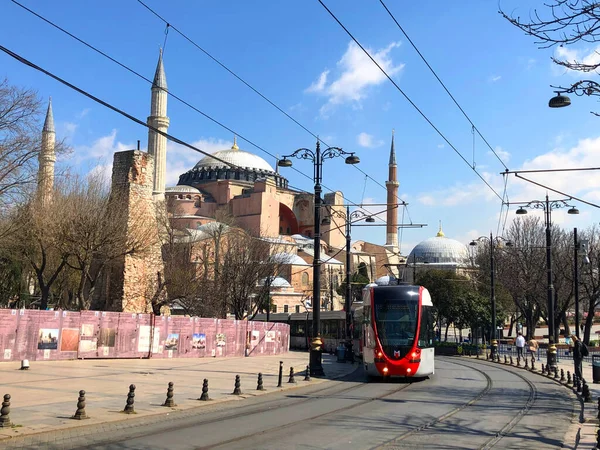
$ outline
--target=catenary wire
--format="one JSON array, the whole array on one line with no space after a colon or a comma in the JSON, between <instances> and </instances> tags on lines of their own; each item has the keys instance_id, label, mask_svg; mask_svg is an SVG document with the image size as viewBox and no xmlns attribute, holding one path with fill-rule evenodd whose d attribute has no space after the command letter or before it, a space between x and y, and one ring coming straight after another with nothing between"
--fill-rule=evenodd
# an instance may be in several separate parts
<instances>
[{"instance_id":1,"label":"catenary wire","mask_svg":"<svg viewBox=\"0 0 600 450\"><path fill-rule=\"evenodd\" d=\"M133 74L151 84L153 81L126 65L117 60L106 53L66 30L58 25L15 0L11 0L13 3L32 14L48 24L71 37L87 47L101 55ZM229 127L200 110L188 102L170 91L166 91L168 95L174 98L216 124L247 142L251 145L276 159L280 159L265 149ZM314 181L312 177L292 166L292 169L309 180ZM360 205L344 196L343 197L346 201L354 206L361 208ZM302 189L289 185L294 189L298 190L301 192L311 193ZM173 26L167 23L167 27L165 31L166 36L169 28L175 29ZM321 183L324 188L331 192L336 192L324 184ZM215 159L212 155L207 154ZM398 199L402 202L404 200Z\"/></svg>"},{"instance_id":2,"label":"catenary wire","mask_svg":"<svg viewBox=\"0 0 600 450\"><path fill-rule=\"evenodd\" d=\"M313 132L284 110L232 70L189 37L182 31L168 21L157 12L141 0L135 0L139 3L156 17L170 27L182 37L213 61L250 89L276 109L313 137L318 139L318 135ZM384 189L388 190L381 182L374 178L359 167L355 165L353 167L367 177ZM396 195L397 200L401 202L404 201ZM327 143L321 140L325 146L329 146ZM407 210L408 215L410 220L410 215Z\"/></svg>"},{"instance_id":3,"label":"catenary wire","mask_svg":"<svg viewBox=\"0 0 600 450\"><path fill-rule=\"evenodd\" d=\"M451 93L435 71L411 39L403 28L399 23L396 18L386 5L383 0L379 0L381 4L387 12L411 45L447 93L468 121L472 126L472 130L475 130L488 147L493 153L501 164L503 165L505 169L509 169L482 134L455 98Z\"/></svg>"},{"instance_id":4,"label":"catenary wire","mask_svg":"<svg viewBox=\"0 0 600 450\"><path fill-rule=\"evenodd\" d=\"M452 149L467 165L501 201L505 201L479 172L473 168L466 158L462 154L436 126L428 117L408 96L390 76L355 37L335 15L323 2L322 0L317 0L330 15L360 48L379 69L411 105Z\"/></svg>"}]
</instances>

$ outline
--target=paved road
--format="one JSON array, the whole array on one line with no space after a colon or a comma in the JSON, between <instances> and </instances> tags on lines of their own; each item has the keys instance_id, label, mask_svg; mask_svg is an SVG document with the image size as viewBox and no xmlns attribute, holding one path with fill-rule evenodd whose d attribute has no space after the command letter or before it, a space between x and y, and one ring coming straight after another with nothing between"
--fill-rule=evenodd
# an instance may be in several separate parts
<instances>
[{"instance_id":1,"label":"paved road","mask_svg":"<svg viewBox=\"0 0 600 450\"><path fill-rule=\"evenodd\" d=\"M121 430L108 435L101 430L95 435L79 438L75 436L58 438L54 444L45 443L38 448L82 448L132 450L181 449L336 449L455 448L460 449L483 448L550 448L573 447L575 442L564 441L579 408L572 393L551 380L517 369L488 362L454 358L440 358L437 362L437 374L430 379L411 383L397 382L364 384L362 372L354 373L345 379L274 394L247 399L242 402L224 403L203 410L202 414L186 412L175 413L171 419Z\"/></svg>"}]
</instances>

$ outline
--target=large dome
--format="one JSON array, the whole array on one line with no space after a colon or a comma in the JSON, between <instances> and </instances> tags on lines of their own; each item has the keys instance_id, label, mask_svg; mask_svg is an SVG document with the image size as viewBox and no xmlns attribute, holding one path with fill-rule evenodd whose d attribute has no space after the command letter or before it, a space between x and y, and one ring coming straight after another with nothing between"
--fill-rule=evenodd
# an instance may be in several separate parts
<instances>
[{"instance_id":1,"label":"large dome","mask_svg":"<svg viewBox=\"0 0 600 450\"><path fill-rule=\"evenodd\" d=\"M468 256L468 251L465 245L455 240L447 238L441 229L435 237L429 238L423 241L413 248L407 260L408 264L416 263L419 264L446 265L462 265L466 263Z\"/></svg>"},{"instance_id":2,"label":"large dome","mask_svg":"<svg viewBox=\"0 0 600 450\"><path fill-rule=\"evenodd\" d=\"M214 158L218 158L231 164L243 168L255 169L270 172L274 172L274 170L270 164L261 157L246 151L240 150L234 140L234 144L231 149L217 151L210 156L206 156L199 161L195 166L194 169L206 168L210 167L217 168L229 168L229 166Z\"/></svg>"}]
</instances>

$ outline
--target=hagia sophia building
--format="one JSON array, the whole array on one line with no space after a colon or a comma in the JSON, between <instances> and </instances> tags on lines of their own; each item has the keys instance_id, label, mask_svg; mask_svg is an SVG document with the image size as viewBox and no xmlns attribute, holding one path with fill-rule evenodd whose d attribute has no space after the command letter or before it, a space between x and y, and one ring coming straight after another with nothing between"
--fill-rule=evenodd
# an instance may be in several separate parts
<instances>
[{"instance_id":1,"label":"hagia sophia building","mask_svg":"<svg viewBox=\"0 0 600 450\"><path fill-rule=\"evenodd\" d=\"M259 237L283 244L287 267L271 284L271 295L274 312L304 312L311 308L314 218L314 199L312 194L289 188L287 179L261 157L240 148L235 138L231 148L221 150L200 159L194 167L180 175L176 186L166 187L167 136L148 130L148 153L154 157L153 198L155 202L166 202L173 227L184 231L191 240L207 239L206 227L215 222L218 210L225 209L238 225ZM466 247L457 241L445 237L441 228L436 236L417 245L408 258L400 255L398 241L398 195L397 167L393 133L388 164L386 240L384 245L354 240L351 245L351 273L356 272L361 265L372 281L392 273L399 274L440 267L455 270L465 261ZM339 227L346 210L342 192L338 191L324 194L321 218L331 218L330 224L321 225L321 263L322 307L331 310L343 309L343 299L335 291L345 278L345 263L346 259L344 227ZM170 121L167 112L168 87L161 51L152 84L150 116L146 119L149 126L167 133ZM48 174L55 163L54 150L48 146L53 139L43 139L44 144L40 153L40 173ZM51 105L49 105L44 131L44 137L54 136Z\"/></svg>"}]
</instances>

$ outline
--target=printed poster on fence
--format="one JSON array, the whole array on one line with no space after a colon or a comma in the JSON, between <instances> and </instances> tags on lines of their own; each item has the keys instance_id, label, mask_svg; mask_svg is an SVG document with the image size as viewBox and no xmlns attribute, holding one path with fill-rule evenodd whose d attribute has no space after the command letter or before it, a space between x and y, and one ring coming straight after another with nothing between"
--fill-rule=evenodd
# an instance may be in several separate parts
<instances>
[{"instance_id":1,"label":"printed poster on fence","mask_svg":"<svg viewBox=\"0 0 600 450\"><path fill-rule=\"evenodd\" d=\"M270 343L275 341L276 334L275 331L267 331L266 334L265 341L266 343Z\"/></svg>"},{"instance_id":2,"label":"printed poster on fence","mask_svg":"<svg viewBox=\"0 0 600 450\"><path fill-rule=\"evenodd\" d=\"M148 325L140 325L139 329L138 348L138 352L142 353L146 353L150 351L150 339L151 331L152 327ZM159 348L160 330L154 327L152 350L153 353L159 353Z\"/></svg>"}]
</instances>

